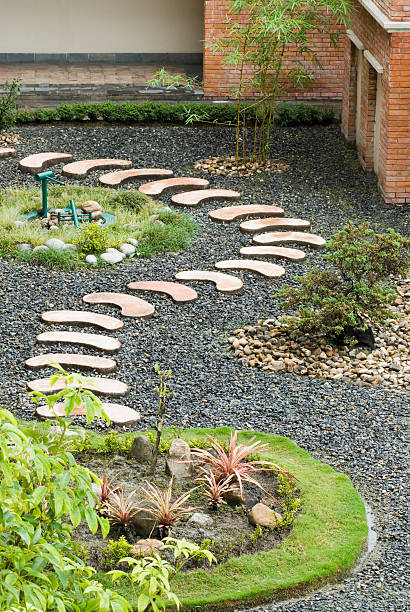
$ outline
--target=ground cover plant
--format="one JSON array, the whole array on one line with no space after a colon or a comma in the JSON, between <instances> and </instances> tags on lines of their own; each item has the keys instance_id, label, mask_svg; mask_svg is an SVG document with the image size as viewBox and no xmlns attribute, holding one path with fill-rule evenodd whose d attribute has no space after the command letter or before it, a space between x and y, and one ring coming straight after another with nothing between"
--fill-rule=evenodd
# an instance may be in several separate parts
<instances>
[{"instance_id":1,"label":"ground cover plant","mask_svg":"<svg viewBox=\"0 0 410 612\"><path fill-rule=\"evenodd\" d=\"M21 215L37 210L40 206L38 189L29 189L12 187L0 192L0 255L4 257L17 257L22 260L65 269L75 268L84 265L84 256L90 254L99 254L109 247L117 248L131 238L136 239L139 244L136 256L145 257L169 251L177 251L188 247L197 227L195 221L186 215L169 210L163 210L163 206L135 190L121 190L115 191L105 188L64 185L50 187L49 208L60 208L66 206L70 200L74 199L77 205L88 200L98 201L105 212L115 215L115 221L106 227L85 223L77 231L73 226L65 225L52 232L44 230L41 226L41 219L23 222ZM73 244L77 250L54 250L44 251L20 250L17 245L26 244L36 247L44 244L50 237L60 239L67 244Z\"/></svg>"}]
</instances>

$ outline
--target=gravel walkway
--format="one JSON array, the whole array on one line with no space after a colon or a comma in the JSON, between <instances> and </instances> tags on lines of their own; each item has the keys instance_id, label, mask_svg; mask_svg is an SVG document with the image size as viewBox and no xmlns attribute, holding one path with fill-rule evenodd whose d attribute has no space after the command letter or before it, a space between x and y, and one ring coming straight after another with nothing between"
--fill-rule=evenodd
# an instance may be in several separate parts
<instances>
[{"instance_id":1,"label":"gravel walkway","mask_svg":"<svg viewBox=\"0 0 410 612\"><path fill-rule=\"evenodd\" d=\"M316 610L404 611L407 607L405 594L406 478L403 418L409 398L378 388L362 388L341 383L295 376L267 374L241 365L227 354L226 335L236 328L279 313L273 294L296 274L304 273L312 264L323 261L320 253L310 250L305 263L284 263L288 274L282 279L272 281L248 272L233 272L245 280L242 294L229 296L217 293L211 283L191 283L199 292L198 302L178 306L165 296L137 293L156 306L157 316L149 321L127 320L124 329L115 334L124 345L117 358L119 367L115 375L133 388L127 403L143 413L142 427L153 425L156 406L154 362L172 370L174 395L169 406L167 426L233 426L281 434L292 438L314 456L349 474L375 513L379 543L355 574L337 586L300 600L261 607L257 610ZM96 291L124 291L131 280L173 280L174 273L187 268L212 269L215 261L237 257L240 247L250 244L250 237L239 232L237 223L222 226L208 220L207 211L223 204L207 203L192 212L202 228L189 251L121 265L104 270L62 274L4 261L0 261L2 330L0 364L2 379L0 403L24 418L33 417L34 410L22 393L28 374L23 360L50 347L35 347L36 334L50 328L38 320L45 309L82 308L82 295ZM409 230L409 209L384 206L377 195L375 178L360 171L354 152L342 143L337 125L327 128L279 129L274 132L274 156L291 166L286 174L257 175L251 179L210 177L211 186L240 190L246 203L275 203L284 207L287 215L311 220L312 232L328 237L348 220L378 220L382 229L391 226L405 234ZM135 166L164 167L193 176L192 163L199 158L232 153L233 135L228 128L61 126L22 127L15 130L26 140L17 147L19 157L47 150L74 152L76 159L102 157L130 158ZM18 172L16 158L1 161L0 188L15 183L34 185L33 179ZM100 306L98 312L117 315L116 309ZM96 184L96 172L86 182ZM67 351L67 345L55 346L55 350Z\"/></svg>"}]
</instances>

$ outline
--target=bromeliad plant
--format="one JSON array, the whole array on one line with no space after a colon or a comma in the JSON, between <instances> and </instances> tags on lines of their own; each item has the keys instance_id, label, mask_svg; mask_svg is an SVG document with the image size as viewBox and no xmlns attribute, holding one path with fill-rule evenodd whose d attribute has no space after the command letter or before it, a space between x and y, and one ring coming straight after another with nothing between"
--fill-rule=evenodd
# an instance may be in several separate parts
<instances>
[{"instance_id":1,"label":"bromeliad plant","mask_svg":"<svg viewBox=\"0 0 410 612\"><path fill-rule=\"evenodd\" d=\"M134 499L135 490L133 491L126 497L123 489L119 489L119 491L110 494L109 499L102 507L103 512L108 518L111 524L118 525L123 532L126 533L131 525L133 520L140 510Z\"/></svg>"},{"instance_id":2,"label":"bromeliad plant","mask_svg":"<svg viewBox=\"0 0 410 612\"><path fill-rule=\"evenodd\" d=\"M216 482L226 481L229 477L238 485L241 497L243 497L243 487L244 483L249 483L257 486L269 495L251 474L261 471L271 469L292 479L294 478L290 473L274 463L266 461L246 461L246 459L256 452L260 453L268 450L270 444L256 441L254 435L246 444L242 443L238 443L238 432L230 433L230 443L228 452L226 452L220 443L215 439L208 435L211 445L211 451L195 448L192 450L193 454L199 461L199 465L203 470L207 470L213 474Z\"/></svg>"},{"instance_id":3,"label":"bromeliad plant","mask_svg":"<svg viewBox=\"0 0 410 612\"><path fill-rule=\"evenodd\" d=\"M213 554L208 550L184 539L178 540L171 538L166 538L164 548L172 551L174 559L174 565L162 558L156 552L151 556L137 559L126 557L120 560L133 567L132 572L128 573L119 570L109 572L114 581L122 578L130 580L132 584L136 584L141 592L137 604L138 612L143 612L147 611L158 612L164 611L168 604L174 604L179 610L180 604L178 597L172 592L170 583L188 561L193 559L197 560L206 559L210 565L217 562Z\"/></svg>"},{"instance_id":4,"label":"bromeliad plant","mask_svg":"<svg viewBox=\"0 0 410 612\"><path fill-rule=\"evenodd\" d=\"M188 507L184 506L194 489L183 494L172 503L172 494L173 478L171 478L168 488L164 491L155 485L146 481L144 490L140 492L140 496L146 504L143 506L139 506L139 511L143 511L153 516L160 533L161 539L169 535L171 526L179 522L182 518L198 509L197 507Z\"/></svg>"},{"instance_id":5,"label":"bromeliad plant","mask_svg":"<svg viewBox=\"0 0 410 612\"><path fill-rule=\"evenodd\" d=\"M213 472L203 467L199 467L202 473L202 476L195 479L196 482L202 483L203 491L204 495L208 498L208 504L211 510L216 511L222 504L226 504L224 497L233 489L232 484L233 486L234 475L232 474L226 478L218 480Z\"/></svg>"}]
</instances>

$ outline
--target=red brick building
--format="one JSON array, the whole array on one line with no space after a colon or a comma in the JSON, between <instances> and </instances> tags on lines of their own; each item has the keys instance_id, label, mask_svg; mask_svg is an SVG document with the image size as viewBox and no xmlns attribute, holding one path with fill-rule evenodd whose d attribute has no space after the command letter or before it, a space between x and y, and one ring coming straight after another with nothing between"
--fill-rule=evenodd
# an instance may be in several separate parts
<instances>
[{"instance_id":1,"label":"red brick building","mask_svg":"<svg viewBox=\"0 0 410 612\"><path fill-rule=\"evenodd\" d=\"M307 90L288 89L287 99L311 101L329 104L342 103L342 132L348 142L356 143L361 164L365 170L375 171L378 176L379 188L386 202L399 204L410 203L410 0L353 0L354 6L349 29L341 38L339 46L335 49L325 35L316 37L319 58L323 68L314 84ZM231 67L223 66L219 55L215 55L207 48L206 43L224 34L228 2L224 0L205 0L204 90L208 99L226 99L236 76Z\"/></svg>"}]
</instances>

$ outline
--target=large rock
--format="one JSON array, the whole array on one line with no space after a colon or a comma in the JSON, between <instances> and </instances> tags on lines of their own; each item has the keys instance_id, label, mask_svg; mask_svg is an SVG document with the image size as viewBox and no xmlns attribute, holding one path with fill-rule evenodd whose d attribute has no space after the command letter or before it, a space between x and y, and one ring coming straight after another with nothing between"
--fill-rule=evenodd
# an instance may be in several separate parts
<instances>
[{"instance_id":1,"label":"large rock","mask_svg":"<svg viewBox=\"0 0 410 612\"><path fill-rule=\"evenodd\" d=\"M97 265L98 261L96 256L91 254L86 256L85 261L88 264L93 265Z\"/></svg>"},{"instance_id":2,"label":"large rock","mask_svg":"<svg viewBox=\"0 0 410 612\"><path fill-rule=\"evenodd\" d=\"M137 459L139 461L149 463L153 456L153 447L150 441L146 436L142 435L137 435L134 439L128 454L129 457Z\"/></svg>"},{"instance_id":3,"label":"large rock","mask_svg":"<svg viewBox=\"0 0 410 612\"><path fill-rule=\"evenodd\" d=\"M211 516L202 512L196 512L189 518L188 523L197 525L201 527L211 527L213 524L213 520Z\"/></svg>"},{"instance_id":4,"label":"large rock","mask_svg":"<svg viewBox=\"0 0 410 612\"><path fill-rule=\"evenodd\" d=\"M269 508L269 507L262 503L257 503L251 510L248 516L249 522L253 525L258 525L262 527L276 527L278 523L282 521L283 519L282 515Z\"/></svg>"},{"instance_id":5,"label":"large rock","mask_svg":"<svg viewBox=\"0 0 410 612\"><path fill-rule=\"evenodd\" d=\"M121 262L124 256L120 253L111 252L107 252L105 253L104 253L100 256L103 261L110 264L116 264Z\"/></svg>"},{"instance_id":6,"label":"large rock","mask_svg":"<svg viewBox=\"0 0 410 612\"><path fill-rule=\"evenodd\" d=\"M165 547L164 543L160 540L150 538L146 539L142 539L137 542L131 550L131 554L135 556L141 556L150 555L154 552L158 553L160 551Z\"/></svg>"},{"instance_id":7,"label":"large rock","mask_svg":"<svg viewBox=\"0 0 410 612\"><path fill-rule=\"evenodd\" d=\"M166 468L165 466L166 473L172 476L177 480L192 477L192 471L191 453L189 445L183 440L177 438L172 441L166 460Z\"/></svg>"},{"instance_id":8,"label":"large rock","mask_svg":"<svg viewBox=\"0 0 410 612\"><path fill-rule=\"evenodd\" d=\"M90 200L81 204L81 207L84 212L87 213L102 212L103 210L102 206L97 202L95 201Z\"/></svg>"},{"instance_id":9,"label":"large rock","mask_svg":"<svg viewBox=\"0 0 410 612\"><path fill-rule=\"evenodd\" d=\"M62 250L65 248L65 243L61 240L56 238L52 238L48 240L47 240L45 244L49 249Z\"/></svg>"},{"instance_id":10,"label":"large rock","mask_svg":"<svg viewBox=\"0 0 410 612\"><path fill-rule=\"evenodd\" d=\"M41 245L34 247L33 252L33 253L38 252L44 251L48 251L50 249L45 245Z\"/></svg>"},{"instance_id":11,"label":"large rock","mask_svg":"<svg viewBox=\"0 0 410 612\"><path fill-rule=\"evenodd\" d=\"M18 250L27 251L31 251L33 247L32 246L31 244L27 243L22 243L17 245Z\"/></svg>"},{"instance_id":12,"label":"large rock","mask_svg":"<svg viewBox=\"0 0 410 612\"><path fill-rule=\"evenodd\" d=\"M134 529L137 534L142 537L149 538L153 535L157 535L157 528L156 530L157 523L155 518L149 513L143 509L133 517L132 524Z\"/></svg>"},{"instance_id":13,"label":"large rock","mask_svg":"<svg viewBox=\"0 0 410 612\"><path fill-rule=\"evenodd\" d=\"M134 245L126 243L125 243L120 247L120 251L126 255L129 256L135 253L136 249L136 248Z\"/></svg>"}]
</instances>

